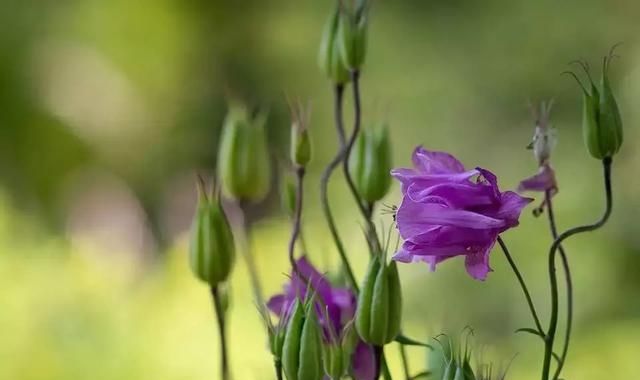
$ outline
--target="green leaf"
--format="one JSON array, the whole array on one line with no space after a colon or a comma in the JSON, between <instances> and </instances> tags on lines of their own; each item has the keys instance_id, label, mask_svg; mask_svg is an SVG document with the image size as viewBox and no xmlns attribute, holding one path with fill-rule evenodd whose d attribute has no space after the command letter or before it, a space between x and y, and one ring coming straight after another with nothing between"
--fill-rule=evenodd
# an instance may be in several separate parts
<instances>
[{"instance_id":1,"label":"green leaf","mask_svg":"<svg viewBox=\"0 0 640 380\"><path fill-rule=\"evenodd\" d=\"M429 371L423 371L409 378L409 380L415 380L427 378L431 377L432 373Z\"/></svg>"},{"instance_id":2,"label":"green leaf","mask_svg":"<svg viewBox=\"0 0 640 380\"><path fill-rule=\"evenodd\" d=\"M419 346L426 347L432 350L433 350L433 346L429 344L418 341L408 337L402 334L399 334L394 340L400 344L410 346Z\"/></svg>"},{"instance_id":3,"label":"green leaf","mask_svg":"<svg viewBox=\"0 0 640 380\"><path fill-rule=\"evenodd\" d=\"M537 336L543 339L544 341L545 337L544 334L543 334L536 329L532 328L520 328L514 331L517 333L520 332L526 332Z\"/></svg>"}]
</instances>

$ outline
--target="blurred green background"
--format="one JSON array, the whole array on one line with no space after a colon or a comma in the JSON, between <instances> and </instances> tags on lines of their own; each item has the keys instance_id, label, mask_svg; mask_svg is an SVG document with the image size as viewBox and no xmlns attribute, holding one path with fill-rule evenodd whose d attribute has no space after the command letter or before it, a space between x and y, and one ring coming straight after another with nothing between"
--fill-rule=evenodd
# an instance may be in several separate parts
<instances>
[{"instance_id":1,"label":"blurred green background","mask_svg":"<svg viewBox=\"0 0 640 380\"><path fill-rule=\"evenodd\" d=\"M304 229L314 263L328 271L337 268L337 257L319 208L318 175L337 149L331 118L331 87L315 64L321 27L332 7L333 1L76 0L60 1L3 0L0 11L0 379L211 379L217 377L217 337L208 290L190 276L186 261L187 232L195 202L194 172L211 172L215 166L217 140L229 97L270 108L268 127L274 162L286 154L289 121L285 95L311 101L315 155L308 180ZM375 1L371 25L369 53L362 79L364 124L386 119L390 125L396 166L409 165L411 149L418 143L457 155L468 166L484 166L499 174L502 188L513 188L537 169L533 155L524 149L534 132L526 101L555 98L552 118L560 139L553 160L560 188L555 205L561 229L595 219L603 208L600 167L583 149L580 130L581 102L578 88L571 78L559 75L573 58L586 58L598 73L600 59L614 43L623 42L611 73L625 123L626 142L614 162L614 215L603 230L568 241L576 290L575 332L565 376L566 380L634 378L640 371L640 230L637 220L640 203L640 155L635 145L639 138L640 64L640 2L628 0L532 1L526 0ZM492 256L493 273L482 284L467 277L460 259L448 261L431 274L425 265L400 266L405 296L405 331L420 339L472 325L488 359L504 364L517 352L510 379L538 379L542 344L533 336L512 334L516 328L531 325L522 295L499 250ZM272 371L260 318L250 297L245 264L239 259L233 276L230 332L232 365L236 379L270 379ZM252 243L267 293L277 293L286 279L286 247L290 224L278 204L278 186L275 181L270 198L249 210L255 225ZM545 322L548 315L546 252L550 239L545 219L532 217L529 209L523 214L521 227L504 235L528 281ZM360 220L340 174L335 176L331 187L333 208L359 275L366 263ZM422 370L427 356L421 349L410 349L412 371ZM387 349L394 373L401 373L395 347ZM396 186L385 202L397 205L400 195ZM375 217L390 226L389 215Z\"/></svg>"}]
</instances>

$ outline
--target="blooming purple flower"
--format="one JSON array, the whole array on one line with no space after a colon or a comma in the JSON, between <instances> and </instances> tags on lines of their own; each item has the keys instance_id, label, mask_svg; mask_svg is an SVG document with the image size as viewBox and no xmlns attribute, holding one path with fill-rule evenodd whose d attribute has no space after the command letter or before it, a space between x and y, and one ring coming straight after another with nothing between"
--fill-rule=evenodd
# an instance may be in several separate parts
<instances>
[{"instance_id":1,"label":"blooming purple flower","mask_svg":"<svg viewBox=\"0 0 640 380\"><path fill-rule=\"evenodd\" d=\"M402 168L392 170L392 175L401 182L403 198L402 202L396 213L396 221L401 236L404 240L403 245L394 256L394 260L406 263L420 261L430 264L432 270L442 261L460 255L464 256L467 272L475 279L484 280L491 269L489 265L489 254L499 234L510 228L517 226L521 211L532 199L522 197L512 191L500 192L495 175L486 169L478 168L468 170L454 157L447 153L429 151L417 146L413 154L414 168Z\"/></svg>"},{"instance_id":2,"label":"blooming purple flower","mask_svg":"<svg viewBox=\"0 0 640 380\"><path fill-rule=\"evenodd\" d=\"M298 270L303 277L307 279L318 297L322 300L322 305L326 307L326 313L318 306L318 318L325 332L325 339L330 337L329 328L333 329L335 335L340 336L349 321L354 318L357 302L356 296L350 289L333 287L325 276L324 276L303 256L296 261ZM284 286L284 292L271 297L267 303L267 307L275 314L282 318L286 318L296 298L303 300L308 290L307 284L292 270L290 282ZM375 359L372 347L361 341L358 341L352 356L352 372L355 379L362 380L373 380L375 376Z\"/></svg>"}]
</instances>

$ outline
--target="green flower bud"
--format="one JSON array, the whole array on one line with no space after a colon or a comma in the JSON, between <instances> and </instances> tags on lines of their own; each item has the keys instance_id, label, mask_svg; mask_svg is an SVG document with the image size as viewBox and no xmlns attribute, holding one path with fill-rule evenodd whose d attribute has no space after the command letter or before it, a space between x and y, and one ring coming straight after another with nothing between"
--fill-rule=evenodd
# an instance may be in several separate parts
<instances>
[{"instance_id":1,"label":"green flower bud","mask_svg":"<svg viewBox=\"0 0 640 380\"><path fill-rule=\"evenodd\" d=\"M371 261L358 299L358 308L356 312L356 328L361 338L366 342L376 346L382 346L394 340L400 329L402 302L402 296L396 261L393 261L388 265L375 256Z\"/></svg>"},{"instance_id":2,"label":"green flower bud","mask_svg":"<svg viewBox=\"0 0 640 380\"><path fill-rule=\"evenodd\" d=\"M290 380L321 380L324 373L322 365L322 334L316 314L313 302L308 302L303 305L297 299L293 306L292 312L289 318L282 351L282 361L283 367L286 377Z\"/></svg>"},{"instance_id":3,"label":"green flower bud","mask_svg":"<svg viewBox=\"0 0 640 380\"><path fill-rule=\"evenodd\" d=\"M337 33L339 25L339 8L336 8L327 21L324 28L321 40L318 58L318 62L321 69L337 84L343 84L349 81L349 73L347 69L344 65L340 56L339 45L337 38Z\"/></svg>"},{"instance_id":4,"label":"green flower bud","mask_svg":"<svg viewBox=\"0 0 640 380\"><path fill-rule=\"evenodd\" d=\"M190 249L190 265L193 272L198 278L213 287L226 280L231 272L235 256L235 251L233 237L229 224L222 208L218 197L207 197L204 191L201 187L198 204L192 227L192 235Z\"/></svg>"},{"instance_id":5,"label":"green flower bud","mask_svg":"<svg viewBox=\"0 0 640 380\"><path fill-rule=\"evenodd\" d=\"M281 324L279 324L269 331L269 344L270 350L275 360L280 361L282 360L284 341L285 340L286 326Z\"/></svg>"},{"instance_id":6,"label":"green flower bud","mask_svg":"<svg viewBox=\"0 0 640 380\"><path fill-rule=\"evenodd\" d=\"M390 169L391 171L391 146L388 131L386 125L381 124L371 128L364 129L357 139L349 158L349 170L360 196L365 200L372 203L378 201L384 197L390 188L391 182Z\"/></svg>"},{"instance_id":7,"label":"green flower bud","mask_svg":"<svg viewBox=\"0 0 640 380\"><path fill-rule=\"evenodd\" d=\"M568 72L574 76L580 85L583 91L583 135L587 149L594 158L601 159L615 155L619 150L622 144L623 140L622 122L618 106L612 91L608 77L608 70L610 62L613 57L613 51L604 60L603 64L600 85L600 89L596 86L588 72L588 66L584 62L579 62L586 71L589 83L588 90L580 81L573 72Z\"/></svg>"},{"instance_id":8,"label":"green flower bud","mask_svg":"<svg viewBox=\"0 0 640 380\"><path fill-rule=\"evenodd\" d=\"M339 336L333 329L333 326L330 325L328 329L329 336L323 347L323 361L325 373L330 379L335 380L342 379L350 367L352 354L358 341L357 336L353 327L353 320L345 325ZM326 320L330 320L329 314L325 314Z\"/></svg>"},{"instance_id":9,"label":"green flower bud","mask_svg":"<svg viewBox=\"0 0 640 380\"><path fill-rule=\"evenodd\" d=\"M366 4L362 2L357 5L354 9L349 9L345 3L340 12L337 35L339 43L340 54L343 64L351 70L358 70L364 62L366 53L367 31L368 21Z\"/></svg>"},{"instance_id":10,"label":"green flower bud","mask_svg":"<svg viewBox=\"0 0 640 380\"><path fill-rule=\"evenodd\" d=\"M230 109L223 126L218 158L218 174L222 181L223 190L230 196L239 200L260 201L266 196L270 185L270 164L264 125L266 121L266 114L260 113L255 118L251 118L245 107L234 105Z\"/></svg>"},{"instance_id":11,"label":"green flower bud","mask_svg":"<svg viewBox=\"0 0 640 380\"><path fill-rule=\"evenodd\" d=\"M293 112L293 121L291 131L291 148L290 157L293 164L304 167L308 164L311 159L311 143L309 133L307 128L308 124L307 116L301 106L296 112Z\"/></svg>"}]
</instances>

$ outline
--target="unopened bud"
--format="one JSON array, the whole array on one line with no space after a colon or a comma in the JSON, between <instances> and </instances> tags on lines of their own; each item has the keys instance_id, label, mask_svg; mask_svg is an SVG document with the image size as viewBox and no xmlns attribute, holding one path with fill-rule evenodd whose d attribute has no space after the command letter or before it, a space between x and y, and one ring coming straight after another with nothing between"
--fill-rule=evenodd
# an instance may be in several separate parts
<instances>
[{"instance_id":1,"label":"unopened bud","mask_svg":"<svg viewBox=\"0 0 640 380\"><path fill-rule=\"evenodd\" d=\"M340 12L338 32L338 37L341 58L344 65L351 70L359 70L364 62L366 52L368 17L368 11L366 2L359 2L353 7L349 7L347 2L343 2Z\"/></svg>"},{"instance_id":2,"label":"unopened bud","mask_svg":"<svg viewBox=\"0 0 640 380\"><path fill-rule=\"evenodd\" d=\"M255 117L251 117L245 108L234 104L230 109L224 123L219 149L218 162L218 170L225 193L238 200L259 201L265 197L269 189L270 183L270 164L264 125L266 121L266 114L260 113Z\"/></svg>"},{"instance_id":3,"label":"unopened bud","mask_svg":"<svg viewBox=\"0 0 640 380\"><path fill-rule=\"evenodd\" d=\"M309 119L308 118L308 114L302 107L299 107L292 109L292 116L293 120L291 129L290 154L290 158L293 164L301 167L305 167L311 159L312 151L310 138L308 128Z\"/></svg>"},{"instance_id":4,"label":"unopened bud","mask_svg":"<svg viewBox=\"0 0 640 380\"><path fill-rule=\"evenodd\" d=\"M343 84L349 81L349 73L342 61L340 52L339 43L337 39L339 24L339 17L340 11L338 7L337 7L326 22L323 32L320 45L318 60L320 68L337 84Z\"/></svg>"},{"instance_id":5,"label":"unopened bud","mask_svg":"<svg viewBox=\"0 0 640 380\"><path fill-rule=\"evenodd\" d=\"M233 236L228 222L217 196L207 197L205 190L201 187L197 208L192 227L192 233L190 249L190 266L196 277L214 287L228 278L233 266L235 255Z\"/></svg>"},{"instance_id":6,"label":"unopened bud","mask_svg":"<svg viewBox=\"0 0 640 380\"><path fill-rule=\"evenodd\" d=\"M284 371L288 380L321 380L324 373L322 362L322 332L317 317L315 309L314 302L310 301L303 304L296 298L288 323L282 351L282 362Z\"/></svg>"},{"instance_id":7,"label":"unopened bud","mask_svg":"<svg viewBox=\"0 0 640 380\"><path fill-rule=\"evenodd\" d=\"M378 201L384 197L390 188L391 182L390 169L391 171L391 146L388 131L386 125L378 125L372 128L365 128L358 137L349 158L349 170L359 194L365 200L371 203Z\"/></svg>"},{"instance_id":8,"label":"unopened bud","mask_svg":"<svg viewBox=\"0 0 640 380\"><path fill-rule=\"evenodd\" d=\"M396 261L387 264L380 258L376 256L371 261L358 300L358 308L356 312L356 328L362 340L376 346L383 346L392 341L398 335L400 328L402 305L402 296Z\"/></svg>"}]
</instances>

